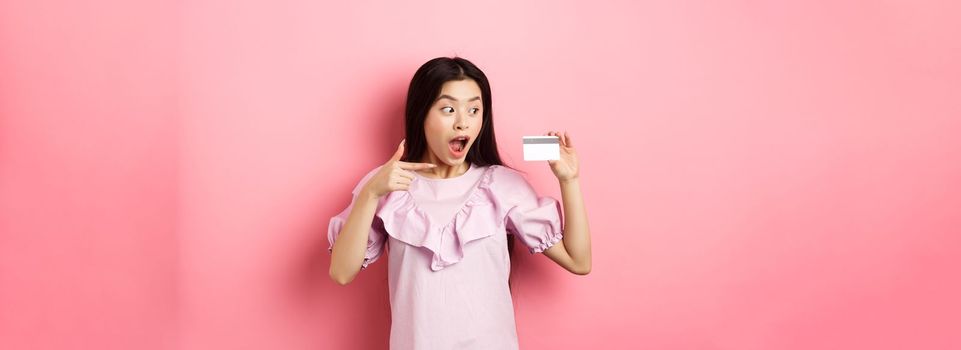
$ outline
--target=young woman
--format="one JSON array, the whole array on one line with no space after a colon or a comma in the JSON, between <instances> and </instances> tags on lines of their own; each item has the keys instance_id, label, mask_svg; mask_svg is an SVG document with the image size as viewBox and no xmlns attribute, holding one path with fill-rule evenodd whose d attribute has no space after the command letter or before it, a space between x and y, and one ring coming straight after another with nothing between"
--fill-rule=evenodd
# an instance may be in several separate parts
<instances>
[{"instance_id":1,"label":"young woman","mask_svg":"<svg viewBox=\"0 0 961 350\"><path fill-rule=\"evenodd\" d=\"M434 58L416 70L409 87L405 114L406 138L387 162L369 172L354 188L352 203L330 221L328 236L331 246L330 278L342 285L349 283L360 271L379 258L387 247L390 302L392 314L390 348L395 350L416 349L514 349L518 347L511 295L509 289L510 263L508 242L515 236L534 253L543 253L566 270L581 276L591 271L591 250L588 224L578 180L578 160L569 135L552 131L546 134L560 137L561 158L549 164L561 187L563 206L551 197L540 197L520 173L503 165L497 150L492 117L490 85L484 73L468 60L456 58ZM561 224L561 207L567 222Z\"/></svg>"}]
</instances>

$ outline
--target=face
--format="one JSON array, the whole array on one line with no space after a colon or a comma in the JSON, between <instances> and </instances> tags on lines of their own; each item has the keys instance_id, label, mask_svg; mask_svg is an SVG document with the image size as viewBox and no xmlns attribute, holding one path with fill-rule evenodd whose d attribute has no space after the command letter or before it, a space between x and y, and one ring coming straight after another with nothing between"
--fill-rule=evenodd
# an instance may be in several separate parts
<instances>
[{"instance_id":1,"label":"face","mask_svg":"<svg viewBox=\"0 0 961 350\"><path fill-rule=\"evenodd\" d=\"M480 87L473 79L446 82L428 112L424 126L428 147L427 159L453 166L462 164L465 160L468 151L476 139L482 127L483 117L483 106Z\"/></svg>"}]
</instances>

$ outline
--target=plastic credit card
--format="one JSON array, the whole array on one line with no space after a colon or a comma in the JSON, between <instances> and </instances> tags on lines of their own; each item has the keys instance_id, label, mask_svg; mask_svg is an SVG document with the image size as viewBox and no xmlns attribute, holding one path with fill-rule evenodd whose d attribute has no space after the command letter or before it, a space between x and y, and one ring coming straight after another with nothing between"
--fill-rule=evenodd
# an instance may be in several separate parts
<instances>
[{"instance_id":1,"label":"plastic credit card","mask_svg":"<svg viewBox=\"0 0 961 350\"><path fill-rule=\"evenodd\" d=\"M523 156L525 161L559 160L559 138L556 136L523 136Z\"/></svg>"}]
</instances>

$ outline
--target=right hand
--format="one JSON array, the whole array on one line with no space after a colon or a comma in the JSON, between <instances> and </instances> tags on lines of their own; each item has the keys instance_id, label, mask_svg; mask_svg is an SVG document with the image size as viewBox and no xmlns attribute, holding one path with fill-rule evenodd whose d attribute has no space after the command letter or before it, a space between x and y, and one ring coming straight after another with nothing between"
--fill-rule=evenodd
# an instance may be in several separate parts
<instances>
[{"instance_id":1,"label":"right hand","mask_svg":"<svg viewBox=\"0 0 961 350\"><path fill-rule=\"evenodd\" d=\"M428 163L412 163L399 161L404 154L405 144L406 140L402 140L395 153L364 186L364 191L377 198L379 198L394 191L408 190L412 181L415 176L411 171L433 168L437 165Z\"/></svg>"}]
</instances>

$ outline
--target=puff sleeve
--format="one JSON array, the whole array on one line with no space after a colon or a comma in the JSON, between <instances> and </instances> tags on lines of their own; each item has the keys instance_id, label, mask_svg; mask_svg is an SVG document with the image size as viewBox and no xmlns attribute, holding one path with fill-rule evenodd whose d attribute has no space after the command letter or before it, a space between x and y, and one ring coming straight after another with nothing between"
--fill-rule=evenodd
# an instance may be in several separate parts
<instances>
[{"instance_id":1,"label":"puff sleeve","mask_svg":"<svg viewBox=\"0 0 961 350\"><path fill-rule=\"evenodd\" d=\"M521 174L511 171L507 175L496 181L502 195L506 197L504 208L507 212L505 220L507 231L514 234L520 241L528 247L531 254L540 253L554 245L563 238L561 203L551 197L540 197L531 185Z\"/></svg>"},{"instance_id":2,"label":"puff sleeve","mask_svg":"<svg viewBox=\"0 0 961 350\"><path fill-rule=\"evenodd\" d=\"M328 252L332 253L333 245L344 226L360 191L369 179L378 171L380 167L378 167L368 173L362 179L353 189L351 202L345 209L335 216L330 219L328 230L328 237L329 245ZM383 223L380 218L375 215L368 235L368 241L363 263L361 269L365 269L369 264L374 262L381 256L387 237ZM378 203L378 209L383 203L383 197Z\"/></svg>"}]
</instances>

